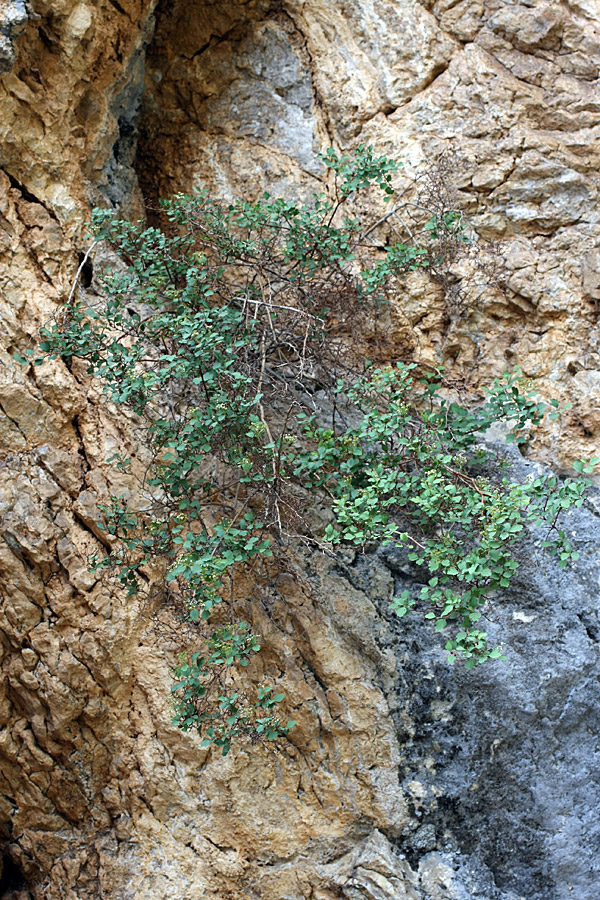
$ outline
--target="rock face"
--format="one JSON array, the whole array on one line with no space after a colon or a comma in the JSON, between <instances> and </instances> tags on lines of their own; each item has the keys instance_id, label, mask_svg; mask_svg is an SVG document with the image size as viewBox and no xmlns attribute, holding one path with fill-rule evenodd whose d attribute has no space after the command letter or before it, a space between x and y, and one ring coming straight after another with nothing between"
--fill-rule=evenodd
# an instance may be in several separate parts
<instances>
[{"instance_id":1,"label":"rock face","mask_svg":"<svg viewBox=\"0 0 600 900\"><path fill-rule=\"evenodd\" d=\"M391 621L385 607L395 587L418 584L420 576L399 556L290 559L290 569L247 607L254 626L264 635L263 674L283 685L297 729L277 753L242 746L223 761L171 726L167 691L174 648L152 629L148 614L91 576L86 556L101 549L95 504L133 486L106 462L117 449L139 457L133 421L103 400L81 371L58 362L27 370L12 361L66 298L86 247L85 222L91 204L116 204L133 216L159 197L206 182L224 197L313 190L325 176L317 151L333 141L344 148L367 140L403 159L408 176L450 144L464 159L454 176L459 201L483 237L498 239L505 266L498 287L448 326L436 291L409 284L406 300L421 357L445 363L472 386L516 363L544 391L574 405L528 452L560 466L597 450L600 432L600 227L597 210L600 120L598 3L379 0L250 2L107 0L97 3L0 0L0 580L0 838L5 859L0 896L54 900L203 898L207 900L402 900L595 900L600 886L598 834L598 551L600 539L597 498L571 519L581 558L570 571L558 570L530 539L515 590L494 607L490 628L506 638L509 661L471 676L449 667L435 638L417 622ZM82 290L93 289L94 258L82 274ZM524 474L537 464L517 459Z\"/></svg>"},{"instance_id":2,"label":"rock face","mask_svg":"<svg viewBox=\"0 0 600 900\"><path fill-rule=\"evenodd\" d=\"M392 621L388 638L398 657L397 680L389 699L403 755L400 767L402 784L417 816L398 844L410 860L422 860L424 850L448 846L456 880L479 896L493 898L525 897L531 899L595 896L600 878L597 851L600 834L589 800L599 795L598 766L599 697L597 674L600 520L597 494L584 509L568 516L568 527L584 551L581 558L568 573L536 546L533 534L520 554L520 572L508 596L495 603L485 625L498 641L506 640L507 664L478 673L476 681L462 671L451 672L427 637L425 623L414 622L407 629ZM419 584L419 574L399 553L389 553L383 557L394 578L396 591ZM350 580L368 591L370 566L360 559ZM523 478L538 471L538 466L517 459L510 472Z\"/></svg>"}]
</instances>

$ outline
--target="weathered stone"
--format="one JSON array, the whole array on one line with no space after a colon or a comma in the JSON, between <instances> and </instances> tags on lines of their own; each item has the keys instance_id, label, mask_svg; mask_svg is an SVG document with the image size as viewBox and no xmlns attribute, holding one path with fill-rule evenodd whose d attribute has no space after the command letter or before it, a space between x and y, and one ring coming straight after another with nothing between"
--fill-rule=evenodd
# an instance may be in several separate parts
<instances>
[{"instance_id":1,"label":"weathered stone","mask_svg":"<svg viewBox=\"0 0 600 900\"><path fill-rule=\"evenodd\" d=\"M112 493L133 495L145 460L130 415L109 405L76 363L70 371L58 360L30 370L14 362L70 293L81 254L89 245L84 226L92 203L119 205L128 215L142 212L140 184L149 200L207 183L223 198L318 191L326 174L316 153L333 141L343 148L366 140L403 160L407 179L453 145L463 160L453 174L458 202L484 237L499 238L504 269L496 287L449 325L441 291L419 276L407 281L405 299L378 324L390 349L444 365L473 388L517 363L542 391L574 405L527 450L565 469L573 458L596 454L600 432L600 346L598 342L600 60L599 3L503 2L499 0L391 0L159 3L144 0L0 2L0 447L4 453L0 473L0 833L34 900L229 898L417 900L595 900L598 894L595 745L598 651L598 498L569 520L583 555L573 570L561 571L531 542L523 549L523 567L513 594L497 603L490 629L506 638L509 661L472 676L449 667L435 638L420 623L388 620L385 606L395 587L418 584L419 574L403 557L294 558L269 593L247 610L265 645L254 674L281 681L296 728L278 752L239 746L223 761L171 725L167 686L175 650L149 627L146 609L90 575L86 557L106 544L95 507ZM132 458L133 476L119 474L106 461L117 450ZM79 295L94 291L93 266L111 264L98 248ZM253 596L253 586L239 584L240 596Z\"/></svg>"},{"instance_id":2,"label":"weathered stone","mask_svg":"<svg viewBox=\"0 0 600 900\"><path fill-rule=\"evenodd\" d=\"M15 59L15 51L13 41L22 31L28 18L27 6L23 0L4 0L0 6L0 72L9 71Z\"/></svg>"}]
</instances>

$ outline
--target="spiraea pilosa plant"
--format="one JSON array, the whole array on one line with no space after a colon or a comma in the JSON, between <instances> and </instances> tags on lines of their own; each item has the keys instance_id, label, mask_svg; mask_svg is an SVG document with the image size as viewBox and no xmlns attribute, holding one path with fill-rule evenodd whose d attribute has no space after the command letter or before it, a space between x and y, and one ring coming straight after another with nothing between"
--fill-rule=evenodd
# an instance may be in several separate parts
<instances>
[{"instance_id":1,"label":"spiraea pilosa plant","mask_svg":"<svg viewBox=\"0 0 600 900\"><path fill-rule=\"evenodd\" d=\"M416 202L412 224L403 238L384 245L374 239L381 224L411 208L408 201L400 202L393 185L398 164L362 145L353 155L339 157L332 149L322 156L332 175L331 188L303 204L265 194L260 201L222 205L205 191L163 202L164 228L124 221L108 210L94 210L92 228L96 241L107 241L125 263L102 277L102 301L92 307L73 297L55 322L43 329L41 356L84 359L112 402L129 406L141 419L152 461L143 484L145 506L132 508L125 496L115 497L100 511L112 551L94 565L116 576L131 596L148 590L146 571L160 560L165 577L150 588L178 609L196 646L191 646L174 672L175 721L184 730L196 728L225 754L236 737L277 739L293 727L277 712L284 697L271 683L253 684L245 669L260 647L259 639L237 615L232 581L259 559L270 560L292 536L332 553L341 543L359 547L372 540L409 547L410 557L427 570L427 583L416 597L406 592L392 601L392 609L401 617L415 609L446 635L446 649L469 668L502 655L500 648L490 647L480 624L490 594L508 587L518 565L513 550L528 523L547 526L546 548L565 564L576 555L559 523L562 511L582 503L589 463L578 462L579 477L562 481L546 476L518 484L490 466L490 453L481 447L481 434L495 422L507 422L516 441L546 416L546 406L520 389L518 372L493 382L479 408L471 410L442 398L443 373L403 361L390 365L358 364L351 342L339 339L339 324L359 334L362 321L377 319L386 303L402 304L405 275L418 268L439 280L468 242L461 214L439 201L433 211ZM354 213L357 198L375 194L390 202L387 214L367 221ZM330 506L331 524L316 531L305 511L315 492Z\"/></svg>"}]
</instances>

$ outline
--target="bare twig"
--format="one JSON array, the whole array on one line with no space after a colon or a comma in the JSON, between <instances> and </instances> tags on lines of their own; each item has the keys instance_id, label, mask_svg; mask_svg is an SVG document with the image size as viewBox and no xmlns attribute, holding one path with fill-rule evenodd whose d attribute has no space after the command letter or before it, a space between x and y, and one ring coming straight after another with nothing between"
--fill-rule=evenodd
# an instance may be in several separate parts
<instances>
[{"instance_id":1,"label":"bare twig","mask_svg":"<svg viewBox=\"0 0 600 900\"><path fill-rule=\"evenodd\" d=\"M91 245L85 254L79 266L67 300L67 306L70 304L73 297L80 277L89 257L99 242L98 238Z\"/></svg>"}]
</instances>

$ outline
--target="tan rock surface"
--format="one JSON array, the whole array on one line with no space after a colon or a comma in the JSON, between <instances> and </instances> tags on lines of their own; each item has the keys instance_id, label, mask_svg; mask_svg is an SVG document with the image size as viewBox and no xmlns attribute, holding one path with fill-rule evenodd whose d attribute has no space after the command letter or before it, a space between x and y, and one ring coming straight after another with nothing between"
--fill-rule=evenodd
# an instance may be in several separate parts
<instances>
[{"instance_id":1,"label":"tan rock surface","mask_svg":"<svg viewBox=\"0 0 600 900\"><path fill-rule=\"evenodd\" d=\"M267 603L251 604L253 623L266 637L261 664L270 678L281 679L297 728L280 753L241 747L223 761L171 726L167 689L173 649L157 640L145 613L91 576L86 556L101 549L93 509L117 484L106 459L119 448L136 453L130 421L103 401L80 373L57 362L27 371L12 361L68 294L85 242L83 225L91 203L114 202L135 213L141 209L139 183L149 199L208 182L224 196L314 188L325 175L315 152L333 140L344 148L365 139L403 159L409 175L451 142L468 162L458 175L459 201L484 237L500 238L507 269L500 287L447 331L438 294L416 281L406 303L422 356L448 362L473 385L517 362L541 389L574 405L536 451L562 463L597 450L600 433L600 225L598 220L600 5L592 0L579 3L385 0L219 3L160 3L154 28L152 0L30 2L0 2L0 187L0 451L0 633L0 835L35 900L87 900L92 897L227 900L452 898L463 896L443 858L429 852L415 871L392 848L412 814L396 777L401 752L384 694L396 663L377 646L379 622L371 599L316 557L305 587L284 578Z\"/></svg>"}]
</instances>

